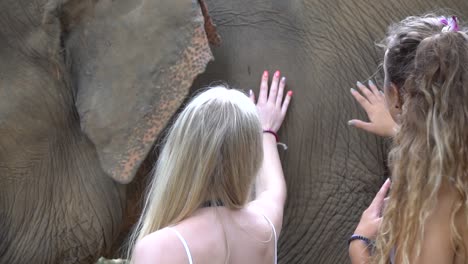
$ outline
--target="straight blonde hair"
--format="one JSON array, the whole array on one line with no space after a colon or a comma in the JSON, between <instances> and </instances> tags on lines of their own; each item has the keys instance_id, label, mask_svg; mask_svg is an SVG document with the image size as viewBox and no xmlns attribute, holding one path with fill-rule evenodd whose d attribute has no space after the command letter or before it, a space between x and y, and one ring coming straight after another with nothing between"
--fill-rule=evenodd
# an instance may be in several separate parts
<instances>
[{"instance_id":1,"label":"straight blonde hair","mask_svg":"<svg viewBox=\"0 0 468 264\"><path fill-rule=\"evenodd\" d=\"M262 129L256 107L252 101L242 92L222 86L218 86L209 89L195 97L191 101L180 114L168 132L165 143L156 165L156 169L148 189L142 215L136 225L129 239L127 257L131 263L132 251L137 241L149 234L165 227L176 224L187 218L209 201L213 204L220 204L230 209L240 209L246 204L256 175L263 159L262 138Z\"/></svg>"}]
</instances>

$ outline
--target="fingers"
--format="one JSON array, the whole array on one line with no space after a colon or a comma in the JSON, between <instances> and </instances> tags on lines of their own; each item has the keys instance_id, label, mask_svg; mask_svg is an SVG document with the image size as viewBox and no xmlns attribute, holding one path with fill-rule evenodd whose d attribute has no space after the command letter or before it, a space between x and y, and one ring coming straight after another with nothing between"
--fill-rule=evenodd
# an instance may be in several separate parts
<instances>
[{"instance_id":1,"label":"fingers","mask_svg":"<svg viewBox=\"0 0 468 264\"><path fill-rule=\"evenodd\" d=\"M385 96L383 91L378 89L378 88L371 79L370 81L369 79L369 86L374 94L376 98L382 102L385 102Z\"/></svg>"},{"instance_id":2,"label":"fingers","mask_svg":"<svg viewBox=\"0 0 468 264\"><path fill-rule=\"evenodd\" d=\"M292 91L288 91L288 92L284 100L281 110L281 114L284 116L285 116L289 106L290 101L292 97L293 93Z\"/></svg>"},{"instance_id":3,"label":"fingers","mask_svg":"<svg viewBox=\"0 0 468 264\"><path fill-rule=\"evenodd\" d=\"M379 213L384 203L384 200L386 196L391 184L390 179L387 179L378 192L372 202L370 206L371 207L378 210Z\"/></svg>"},{"instance_id":4,"label":"fingers","mask_svg":"<svg viewBox=\"0 0 468 264\"><path fill-rule=\"evenodd\" d=\"M249 93L249 97L254 104L256 103L255 100L255 94L254 93L250 88Z\"/></svg>"},{"instance_id":5,"label":"fingers","mask_svg":"<svg viewBox=\"0 0 468 264\"><path fill-rule=\"evenodd\" d=\"M268 91L268 71L264 71L261 82L259 94L258 103L264 103L267 101Z\"/></svg>"},{"instance_id":6,"label":"fingers","mask_svg":"<svg viewBox=\"0 0 468 264\"><path fill-rule=\"evenodd\" d=\"M386 98L384 92L381 90L379 90L379 95L381 99L381 100L384 104L385 106L386 104Z\"/></svg>"},{"instance_id":7,"label":"fingers","mask_svg":"<svg viewBox=\"0 0 468 264\"><path fill-rule=\"evenodd\" d=\"M376 195L375 199L376 199L381 202L384 200L390 187L391 183L390 179L387 178L387 179L382 186Z\"/></svg>"},{"instance_id":8,"label":"fingers","mask_svg":"<svg viewBox=\"0 0 468 264\"><path fill-rule=\"evenodd\" d=\"M370 80L369 79L368 84L371 90L375 97L376 95L377 99L381 94L377 87L373 82L374 81Z\"/></svg>"},{"instance_id":9,"label":"fingers","mask_svg":"<svg viewBox=\"0 0 468 264\"><path fill-rule=\"evenodd\" d=\"M385 197L387 198L384 198L381 210L380 211L380 216L382 216L384 211L387 206L389 199L389 197Z\"/></svg>"},{"instance_id":10,"label":"fingers","mask_svg":"<svg viewBox=\"0 0 468 264\"><path fill-rule=\"evenodd\" d=\"M351 88L351 93L353 96L364 109L367 113L368 111L368 110L371 105L369 101L364 97L358 93L355 89Z\"/></svg>"},{"instance_id":11,"label":"fingers","mask_svg":"<svg viewBox=\"0 0 468 264\"><path fill-rule=\"evenodd\" d=\"M279 88L278 87L278 92L276 100L276 106L280 108L283 100L284 89L286 84L286 78L284 77L282 77L280 81Z\"/></svg>"},{"instance_id":12,"label":"fingers","mask_svg":"<svg viewBox=\"0 0 468 264\"><path fill-rule=\"evenodd\" d=\"M271 103L280 109L283 116L285 115L288 109L293 93L294 92L290 91L286 95L283 102L283 97L286 84L286 78L282 77L280 81L280 75L281 75L280 71L276 71L273 77L269 92L268 89L268 72L264 71L261 82L259 95L257 104ZM249 97L255 104L255 96L253 92L249 90Z\"/></svg>"},{"instance_id":13,"label":"fingers","mask_svg":"<svg viewBox=\"0 0 468 264\"><path fill-rule=\"evenodd\" d=\"M361 92L364 94L368 101L369 102L372 104L373 103L376 101L376 97L375 96L366 86L359 82L357 82L357 85Z\"/></svg>"},{"instance_id":14,"label":"fingers","mask_svg":"<svg viewBox=\"0 0 468 264\"><path fill-rule=\"evenodd\" d=\"M359 120L354 119L349 121L348 120L348 125L364 130L368 132L374 133L375 128L373 124L372 123L366 122Z\"/></svg>"},{"instance_id":15,"label":"fingers","mask_svg":"<svg viewBox=\"0 0 468 264\"><path fill-rule=\"evenodd\" d=\"M268 97L268 101L271 103L275 104L277 99L278 87L280 75L280 71L276 71L273 77L269 93Z\"/></svg>"}]
</instances>

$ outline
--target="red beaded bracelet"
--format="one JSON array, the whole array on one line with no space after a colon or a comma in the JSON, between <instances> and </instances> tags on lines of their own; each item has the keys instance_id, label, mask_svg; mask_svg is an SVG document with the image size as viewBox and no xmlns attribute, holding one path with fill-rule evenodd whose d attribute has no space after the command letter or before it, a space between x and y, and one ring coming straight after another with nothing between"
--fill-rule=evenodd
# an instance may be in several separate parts
<instances>
[{"instance_id":1,"label":"red beaded bracelet","mask_svg":"<svg viewBox=\"0 0 468 264\"><path fill-rule=\"evenodd\" d=\"M277 133L271 130L263 130L263 133L267 133L271 134L275 137L277 144L279 141L279 137Z\"/></svg>"}]
</instances>

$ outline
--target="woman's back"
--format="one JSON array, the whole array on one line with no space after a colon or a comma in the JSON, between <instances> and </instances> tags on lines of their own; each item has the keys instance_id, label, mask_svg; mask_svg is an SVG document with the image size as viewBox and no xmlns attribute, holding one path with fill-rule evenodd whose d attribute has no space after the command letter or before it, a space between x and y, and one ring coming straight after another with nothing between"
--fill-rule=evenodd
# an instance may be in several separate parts
<instances>
[{"instance_id":1,"label":"woman's back","mask_svg":"<svg viewBox=\"0 0 468 264\"><path fill-rule=\"evenodd\" d=\"M258 263L275 263L276 245L275 240L276 232L265 216L255 211L250 207L239 210L231 210L224 207L210 207L200 209L191 217L174 226L162 229L143 238L137 246L135 252L135 258L144 263L142 256L152 262L163 263L190 263L187 254L191 255L193 263L230 263L235 264ZM178 237L177 231L187 245L189 253L186 253L182 240ZM144 252L145 256L139 254ZM158 256L157 260L154 256Z\"/></svg>"},{"instance_id":2,"label":"woman's back","mask_svg":"<svg viewBox=\"0 0 468 264\"><path fill-rule=\"evenodd\" d=\"M254 92L250 92L250 98L240 91L218 87L212 88L198 95L185 107L169 130L159 157L153 178L149 186L142 215L134 229L129 242L128 260L134 264L159 263L276 263L276 234L280 233L287 189L277 148L277 132L285 116L292 93L288 92L284 97L285 77L281 78L278 70L274 75L270 89L268 89L268 71L262 75L259 98L255 105ZM224 205L217 207L202 207L207 201Z\"/></svg>"}]
</instances>

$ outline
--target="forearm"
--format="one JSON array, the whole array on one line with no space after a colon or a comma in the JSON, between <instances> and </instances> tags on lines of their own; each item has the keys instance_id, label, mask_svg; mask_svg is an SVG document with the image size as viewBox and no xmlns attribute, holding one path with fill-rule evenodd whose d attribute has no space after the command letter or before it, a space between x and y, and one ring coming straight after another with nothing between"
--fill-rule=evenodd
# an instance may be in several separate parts
<instances>
[{"instance_id":1,"label":"forearm","mask_svg":"<svg viewBox=\"0 0 468 264\"><path fill-rule=\"evenodd\" d=\"M349 250L349 254L351 261L352 264L365 264L370 263L370 258L369 249L367 245L361 241L353 241L350 243Z\"/></svg>"},{"instance_id":2,"label":"forearm","mask_svg":"<svg viewBox=\"0 0 468 264\"><path fill-rule=\"evenodd\" d=\"M280 199L284 203L286 199L286 185L282 168L279 156L275 138L274 136L264 132L263 139L263 144L264 158L258 175L256 179L255 191L256 197L267 191L271 193Z\"/></svg>"}]
</instances>

